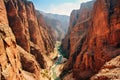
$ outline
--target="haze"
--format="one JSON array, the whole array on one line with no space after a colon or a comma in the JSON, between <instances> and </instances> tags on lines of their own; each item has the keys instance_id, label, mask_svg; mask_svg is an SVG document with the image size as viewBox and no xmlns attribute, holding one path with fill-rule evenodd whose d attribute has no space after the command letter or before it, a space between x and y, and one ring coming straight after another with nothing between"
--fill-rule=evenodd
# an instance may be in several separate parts
<instances>
[{"instance_id":1,"label":"haze","mask_svg":"<svg viewBox=\"0 0 120 80\"><path fill-rule=\"evenodd\" d=\"M90 1L92 0L29 0L32 1L35 5L35 7L39 10L47 13L51 13L65 15L70 15L70 14L73 9L79 9L80 8L80 4L84 2Z\"/></svg>"}]
</instances>

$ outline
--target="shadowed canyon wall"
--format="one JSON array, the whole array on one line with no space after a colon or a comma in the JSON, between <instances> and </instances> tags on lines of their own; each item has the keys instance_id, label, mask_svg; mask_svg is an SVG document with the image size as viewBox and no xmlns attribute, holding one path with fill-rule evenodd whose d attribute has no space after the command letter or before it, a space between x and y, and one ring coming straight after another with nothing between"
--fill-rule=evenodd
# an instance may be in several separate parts
<instances>
[{"instance_id":1,"label":"shadowed canyon wall","mask_svg":"<svg viewBox=\"0 0 120 80\"><path fill-rule=\"evenodd\" d=\"M118 0L98 0L94 1L85 3L82 4L80 10L74 10L71 14L70 26L69 27L68 33L62 43L63 48L69 55L69 59L67 63L64 68L66 72L66 70L72 70L74 76L76 80L86 80L88 79L99 70L106 61L108 61L114 57L115 57L118 55L120 55L120 35L119 37L120 31L120 1ZM69 44L64 44L67 43Z\"/></svg>"}]
</instances>

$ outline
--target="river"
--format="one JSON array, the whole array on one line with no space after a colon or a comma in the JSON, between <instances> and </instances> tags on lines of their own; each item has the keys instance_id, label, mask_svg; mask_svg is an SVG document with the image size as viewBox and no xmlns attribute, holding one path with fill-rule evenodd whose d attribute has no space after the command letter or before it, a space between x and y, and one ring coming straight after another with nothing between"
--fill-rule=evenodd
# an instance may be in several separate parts
<instances>
[{"instance_id":1,"label":"river","mask_svg":"<svg viewBox=\"0 0 120 80\"><path fill-rule=\"evenodd\" d=\"M53 80L60 80L59 76L62 71L62 69L64 65L64 63L67 59L63 57L61 52L59 51L61 43L60 42L56 42L55 48L57 49L58 57L54 64L51 68L52 76Z\"/></svg>"},{"instance_id":2,"label":"river","mask_svg":"<svg viewBox=\"0 0 120 80\"><path fill-rule=\"evenodd\" d=\"M59 42L57 41L55 45L55 47L54 51L51 56L50 58L53 59L57 58L54 62L51 68L49 69L41 69L42 80L61 80L59 77L59 76L61 73L65 63L66 60L67 62L67 59L63 57L62 53L63 53L60 48L61 42Z\"/></svg>"}]
</instances>

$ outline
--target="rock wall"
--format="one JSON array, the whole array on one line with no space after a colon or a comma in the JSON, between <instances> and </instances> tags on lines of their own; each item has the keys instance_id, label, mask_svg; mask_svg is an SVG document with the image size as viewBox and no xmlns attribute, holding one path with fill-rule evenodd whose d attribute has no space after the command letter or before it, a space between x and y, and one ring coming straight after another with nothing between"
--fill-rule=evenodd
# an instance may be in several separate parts
<instances>
[{"instance_id":1,"label":"rock wall","mask_svg":"<svg viewBox=\"0 0 120 80\"><path fill-rule=\"evenodd\" d=\"M0 5L1 3L0 8L0 15L1 13L0 20L0 79L5 80L20 80L20 79L24 80L24 78L22 74L21 68L20 57L18 53L18 51L16 45L15 37L12 32L12 31L9 26L8 23L8 21L5 7L4 2L3 0L0 0Z\"/></svg>"},{"instance_id":2,"label":"rock wall","mask_svg":"<svg viewBox=\"0 0 120 80\"><path fill-rule=\"evenodd\" d=\"M22 48L23 46L23 50L24 49L29 52L30 52L29 37L30 39L28 28L28 24L26 11L25 4L22 0L8 0L8 1L4 3L6 3L6 7L9 23L9 24L16 38L17 44L21 46Z\"/></svg>"},{"instance_id":3,"label":"rock wall","mask_svg":"<svg viewBox=\"0 0 120 80\"><path fill-rule=\"evenodd\" d=\"M39 46L39 50L36 54L38 53L39 53L39 55L43 54L50 55L48 54L54 50L54 45L55 41L53 36L52 38L52 35L48 29L48 27L47 27L42 15L38 12L37 13L32 2L24 0L9 0L5 2L6 6L7 13L9 22L9 26L10 25L13 32L16 38L17 44L21 46L22 48L28 52L29 52L35 55L35 54L33 51L36 49L32 50L31 44L30 46L30 42L32 42L36 45ZM42 62L44 62L44 58L40 57L42 60ZM41 64L45 66L45 62L44 64ZM36 55L36 58L38 61L37 57ZM39 60L38 62L40 62ZM31 51L33 52L30 52Z\"/></svg>"},{"instance_id":4,"label":"rock wall","mask_svg":"<svg viewBox=\"0 0 120 80\"><path fill-rule=\"evenodd\" d=\"M78 14L79 10L74 10L71 12L69 26L68 31L65 37L62 41L62 45L63 49L66 53L67 54L69 54L70 50L70 33L72 29L75 25L77 22L78 18Z\"/></svg>"},{"instance_id":5,"label":"rock wall","mask_svg":"<svg viewBox=\"0 0 120 80\"><path fill-rule=\"evenodd\" d=\"M105 65L103 65L99 72L93 76L92 76L90 80L117 80L118 79L119 80L120 78L120 56L118 56L114 58L108 62L105 63Z\"/></svg>"},{"instance_id":6,"label":"rock wall","mask_svg":"<svg viewBox=\"0 0 120 80\"><path fill-rule=\"evenodd\" d=\"M53 43L54 45L55 43L54 31L50 28L52 27L47 26L43 16L40 12L36 12L36 13L38 20L38 24L40 27L40 31L43 39L44 45L45 43L45 48L47 52L47 54L53 51L54 47Z\"/></svg>"},{"instance_id":7,"label":"rock wall","mask_svg":"<svg viewBox=\"0 0 120 80\"><path fill-rule=\"evenodd\" d=\"M30 46L29 41L30 39L33 43L38 45L43 53L48 53L53 50L54 46L50 43L54 40L52 40L49 38L47 38L52 36L46 32L48 32L47 29L46 25L43 19L42 15L39 12L36 16L36 11L32 2L24 0L10 0L6 2L6 7L8 16L9 24L11 27L13 31L13 32L15 35L17 43L27 51L30 52ZM49 45L51 45L51 50L47 50ZM42 33L42 30L46 35L45 37ZM51 40L47 42L44 39ZM48 46L42 46L46 44ZM45 28L41 30L42 27L43 27ZM42 16L39 16L40 15ZM20 35L22 36L19 36Z\"/></svg>"},{"instance_id":8,"label":"rock wall","mask_svg":"<svg viewBox=\"0 0 120 80\"><path fill-rule=\"evenodd\" d=\"M52 61L48 58L48 54L49 56L52 51L53 53L54 48L54 44L55 42L54 38L51 33L51 30L48 30L48 28L45 23L43 19L43 21L40 21L44 18L42 16L39 12L39 15L36 14L36 11L32 2L25 0L0 0L0 15L1 13L0 20L0 62L0 79L5 80L28 80L29 78L32 80L40 80L41 78L40 69L43 68L47 68L51 66L52 65ZM49 66L48 63L48 62L51 62ZM41 16L39 16L40 14Z\"/></svg>"},{"instance_id":9,"label":"rock wall","mask_svg":"<svg viewBox=\"0 0 120 80\"><path fill-rule=\"evenodd\" d=\"M89 6L91 5L89 1L88 3L82 5L80 9L81 11L77 13L80 14L81 17L78 18L77 22L73 28L69 28L71 29L69 33L69 44L67 45L70 45L69 52L69 59L65 67L65 69L72 69L73 71L73 75L76 79L77 80L81 79L84 80L88 79L99 70L106 61L108 61L114 57L118 55L120 55L120 46L119 48L120 40L119 32L120 26L120 15L119 17L120 11L120 1L118 0L97 0L94 4L93 8L91 10L89 9L88 10L84 7L87 6L88 8L90 8ZM78 25L78 22L80 26L76 26ZM75 66L70 66L71 64ZM90 16L90 21L89 19ZM86 13L88 14L85 14ZM74 57L71 57L72 56Z\"/></svg>"},{"instance_id":10,"label":"rock wall","mask_svg":"<svg viewBox=\"0 0 120 80\"><path fill-rule=\"evenodd\" d=\"M73 68L73 64L75 63L76 58L81 50L81 48L86 37L88 32L89 27L91 24L92 17L92 13L93 5L94 1L90 1L92 2L89 2L81 4L81 8L78 10L73 10L71 14L70 21L69 29L67 34L65 38L62 43L63 50L67 53L65 54L69 54L69 59L66 65L65 70L67 70Z\"/></svg>"}]
</instances>

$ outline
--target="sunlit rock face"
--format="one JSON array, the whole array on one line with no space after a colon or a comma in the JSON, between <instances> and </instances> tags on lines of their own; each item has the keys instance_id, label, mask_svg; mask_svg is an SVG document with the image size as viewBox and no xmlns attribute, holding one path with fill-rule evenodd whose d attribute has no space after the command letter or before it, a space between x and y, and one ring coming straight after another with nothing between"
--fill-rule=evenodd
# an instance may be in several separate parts
<instances>
[{"instance_id":1,"label":"sunlit rock face","mask_svg":"<svg viewBox=\"0 0 120 80\"><path fill-rule=\"evenodd\" d=\"M51 29L48 30L48 28L45 23L43 18L41 14L41 16L37 15L33 3L26 0L0 0L0 15L1 13L0 20L0 50L0 79L5 80L30 80L28 79L35 80L40 80L41 76L40 71L41 68L49 68L52 64L52 62L49 58L48 60L48 56L54 49L54 45L55 41L53 36L52 33ZM47 64L51 61L50 65Z\"/></svg>"},{"instance_id":2,"label":"sunlit rock face","mask_svg":"<svg viewBox=\"0 0 120 80\"><path fill-rule=\"evenodd\" d=\"M26 80L30 80L28 79L34 78L31 80L40 80L41 79L40 68L40 67L34 56L29 53L23 49L19 46L17 44L17 49L19 53L20 57L20 59L22 67L22 72L25 79Z\"/></svg>"},{"instance_id":3,"label":"sunlit rock face","mask_svg":"<svg viewBox=\"0 0 120 80\"><path fill-rule=\"evenodd\" d=\"M39 63L43 62L44 62L44 58L40 57L41 59L38 59L38 56L35 55L38 54L36 55L40 54L39 55L43 54L47 55L54 50L55 39L53 38L56 38L52 35L55 33L51 31L53 30L51 29L48 30L48 28L44 20L42 15L38 12L37 13L32 2L24 0L7 0L9 1L5 1L5 2L7 13L9 24L14 34L18 45L19 45L26 51L30 53L34 54ZM30 42L34 43L33 44L38 46L39 47L39 51L38 49L34 48L34 50L32 50L33 48L33 45L32 48ZM47 67L46 63L42 63L43 64L39 64L44 66L46 65ZM36 51L36 49L37 50L37 54ZM41 62L39 61L41 60Z\"/></svg>"},{"instance_id":4,"label":"sunlit rock face","mask_svg":"<svg viewBox=\"0 0 120 80\"><path fill-rule=\"evenodd\" d=\"M118 79L119 80L120 78L120 56L118 56L114 58L108 62L105 63L105 65L103 65L99 72L93 76L92 76L90 80L117 80Z\"/></svg>"},{"instance_id":5,"label":"sunlit rock face","mask_svg":"<svg viewBox=\"0 0 120 80\"><path fill-rule=\"evenodd\" d=\"M48 28L44 20L42 15L38 12L36 12L36 11L33 4L29 2L27 3L26 4L26 8L28 20L29 27L30 39L33 43L38 45L39 46L42 53L48 54L53 51L54 47L54 43L55 41L53 35L52 37L52 33L50 29L48 31Z\"/></svg>"},{"instance_id":6,"label":"sunlit rock face","mask_svg":"<svg viewBox=\"0 0 120 80\"><path fill-rule=\"evenodd\" d=\"M78 24L76 23L74 27L75 28L72 28L69 34L70 34L69 44L67 45L70 45L69 51L69 55L70 54L68 63L72 63L74 65L73 67L69 65L68 67L67 65L67 69L72 68L74 77L77 79L75 80L80 80L80 79L84 80L88 79L100 69L105 62L120 54L120 35L119 37L120 31L120 1L118 0L97 0L94 4L94 5L91 11L84 10L82 10L84 7L81 6L81 10L81 11L77 13L81 13L81 17L79 19L78 17L78 22L81 22L79 27L77 26ZM87 21L83 20L87 18L91 17L90 20ZM86 16L85 12L87 11L88 13ZM77 32L80 32L78 36L78 34ZM71 57L73 55L72 59L71 61ZM80 34L82 34L82 36L81 36ZM89 8L88 10L90 10ZM80 38L82 37L84 38ZM80 40L82 39L82 41ZM66 66L65 67L66 69Z\"/></svg>"},{"instance_id":7,"label":"sunlit rock face","mask_svg":"<svg viewBox=\"0 0 120 80\"><path fill-rule=\"evenodd\" d=\"M12 32L12 31L9 26L8 23L6 11L5 7L4 2L3 0L0 0L0 15L1 13L0 20L0 79L5 80L16 80L20 79L24 80L24 78L22 74L20 60L18 52L16 45L15 37Z\"/></svg>"},{"instance_id":8,"label":"sunlit rock face","mask_svg":"<svg viewBox=\"0 0 120 80\"><path fill-rule=\"evenodd\" d=\"M30 47L29 40L30 40L35 44L36 44L40 47L41 51L41 52L45 53L49 52L48 53L52 51L54 47L52 43L53 41L51 37L52 37L48 30L47 31L47 27L45 21L44 21L42 16L39 12L36 16L36 11L34 7L33 3L25 0L10 0L6 2L6 6L8 17L9 23L16 37L17 43L27 51L30 52ZM48 44L46 47L45 44ZM48 48L49 45L49 50L47 50ZM22 36L19 36L20 35Z\"/></svg>"}]
</instances>

